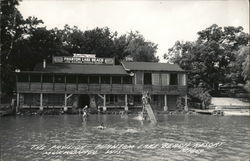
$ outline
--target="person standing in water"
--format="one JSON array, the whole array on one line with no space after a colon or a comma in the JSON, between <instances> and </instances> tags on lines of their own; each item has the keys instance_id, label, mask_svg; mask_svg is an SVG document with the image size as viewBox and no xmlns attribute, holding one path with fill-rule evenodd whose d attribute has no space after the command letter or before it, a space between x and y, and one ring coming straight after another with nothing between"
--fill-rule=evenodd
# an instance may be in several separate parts
<instances>
[{"instance_id":1,"label":"person standing in water","mask_svg":"<svg viewBox=\"0 0 250 161\"><path fill-rule=\"evenodd\" d=\"M86 105L82 110L82 114L83 112L82 117L84 121L85 121L87 117L87 110L88 106Z\"/></svg>"}]
</instances>

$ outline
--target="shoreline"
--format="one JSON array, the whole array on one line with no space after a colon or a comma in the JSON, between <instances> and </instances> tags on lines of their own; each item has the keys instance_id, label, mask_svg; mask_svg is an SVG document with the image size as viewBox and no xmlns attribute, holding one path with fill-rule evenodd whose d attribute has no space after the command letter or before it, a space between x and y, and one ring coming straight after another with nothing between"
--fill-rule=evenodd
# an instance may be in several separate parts
<instances>
[{"instance_id":1,"label":"shoreline","mask_svg":"<svg viewBox=\"0 0 250 161\"><path fill-rule=\"evenodd\" d=\"M153 113L156 115L167 115L171 116L186 115L202 115L221 116L250 116L250 111L248 110L213 110L209 109L205 110L195 109L190 109L190 110L186 112L184 111L158 111ZM56 116L63 115L82 115L78 113L70 113L64 112L66 113L51 112L43 113L26 111L26 112L13 113L4 115L1 115L0 117L17 116L47 116L58 115ZM89 115L118 115L122 116L122 112L108 111L104 113L103 112L95 113L89 113ZM139 112L128 112L127 115L138 115L141 113Z\"/></svg>"}]
</instances>

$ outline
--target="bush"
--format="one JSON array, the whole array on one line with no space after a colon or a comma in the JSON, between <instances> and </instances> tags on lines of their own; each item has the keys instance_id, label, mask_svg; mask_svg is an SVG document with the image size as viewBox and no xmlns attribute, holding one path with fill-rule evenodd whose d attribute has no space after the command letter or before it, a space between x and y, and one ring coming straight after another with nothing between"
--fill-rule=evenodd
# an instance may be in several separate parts
<instances>
[{"instance_id":1,"label":"bush","mask_svg":"<svg viewBox=\"0 0 250 161\"><path fill-rule=\"evenodd\" d=\"M198 101L202 103L202 107L203 109L207 107L209 104L210 106L211 100L211 95L210 95L208 90L204 88L189 88L188 93L188 94L192 101L193 100L200 100Z\"/></svg>"}]
</instances>

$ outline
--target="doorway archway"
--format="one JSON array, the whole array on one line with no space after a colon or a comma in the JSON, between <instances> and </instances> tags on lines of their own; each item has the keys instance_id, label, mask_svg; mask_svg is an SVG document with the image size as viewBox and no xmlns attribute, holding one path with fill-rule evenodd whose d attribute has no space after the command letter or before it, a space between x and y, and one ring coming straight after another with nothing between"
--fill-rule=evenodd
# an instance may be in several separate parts
<instances>
[{"instance_id":1,"label":"doorway archway","mask_svg":"<svg viewBox=\"0 0 250 161\"><path fill-rule=\"evenodd\" d=\"M90 104L90 99L89 95L85 94L83 94L79 96L79 100L78 107L81 108L85 107L87 104L88 108Z\"/></svg>"}]
</instances>

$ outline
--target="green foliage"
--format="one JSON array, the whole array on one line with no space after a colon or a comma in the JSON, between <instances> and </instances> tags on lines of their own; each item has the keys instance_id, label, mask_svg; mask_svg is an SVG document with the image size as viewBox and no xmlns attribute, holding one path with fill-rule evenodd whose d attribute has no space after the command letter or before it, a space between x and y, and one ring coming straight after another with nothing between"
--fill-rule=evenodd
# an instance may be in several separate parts
<instances>
[{"instance_id":1,"label":"green foliage","mask_svg":"<svg viewBox=\"0 0 250 161\"><path fill-rule=\"evenodd\" d=\"M218 83L243 83L242 70L241 66L235 67L237 63L237 58L240 50L242 46L247 46L249 39L249 35L243 32L243 27L230 27L232 26L222 28L216 25L213 25L208 28L197 33L199 36L197 40L193 42L183 42L177 41L173 47L169 49L168 54L164 54L164 58L170 62L179 64L181 67L189 72L189 86L193 87L197 87L201 85L206 88L212 88L217 89ZM245 54L243 57L245 60Z\"/></svg>"},{"instance_id":2,"label":"green foliage","mask_svg":"<svg viewBox=\"0 0 250 161\"><path fill-rule=\"evenodd\" d=\"M238 66L240 66L242 70L241 76L242 75L244 79L245 80L249 80L250 78L250 67L249 62L250 56L249 58L250 54L250 47L249 45L247 46L243 46L239 51L239 53L236 60L237 60Z\"/></svg>"},{"instance_id":3,"label":"green foliage","mask_svg":"<svg viewBox=\"0 0 250 161\"><path fill-rule=\"evenodd\" d=\"M114 57L118 60L122 60L125 57L129 55L133 57L135 61L158 61L158 59L155 55L158 46L151 42L145 40L143 36L138 32L130 32L127 36L126 34L118 36L117 32L111 32L109 28L97 28L90 30L82 31L76 27L70 28L67 24L63 30L54 29L56 32L59 38L63 43L63 48L70 53L87 53L96 54L97 57Z\"/></svg>"},{"instance_id":4,"label":"green foliage","mask_svg":"<svg viewBox=\"0 0 250 161\"><path fill-rule=\"evenodd\" d=\"M208 90L207 89L198 87L199 88L189 88L188 90L188 94L191 99L200 100L202 104L203 108L202 106L203 109L207 107L209 104L210 106L211 100L211 95L210 95Z\"/></svg>"},{"instance_id":5,"label":"green foliage","mask_svg":"<svg viewBox=\"0 0 250 161\"><path fill-rule=\"evenodd\" d=\"M114 55L114 46L113 39L116 34L111 32L108 28L96 28L92 30L87 30L84 32L79 29L75 26L71 28L67 25L66 24L63 30L54 29L56 32L58 37L63 43L62 47L70 53L81 53L96 54L97 57L113 57Z\"/></svg>"},{"instance_id":6,"label":"green foliage","mask_svg":"<svg viewBox=\"0 0 250 161\"><path fill-rule=\"evenodd\" d=\"M134 58L134 61L140 61L149 62L153 61L154 62L158 62L159 60L159 58L155 57L155 54L157 50L157 45L151 42L145 40L143 36L137 32L136 33L130 32L130 33L127 38L128 44L128 45L125 50L126 54L127 53Z\"/></svg>"}]
</instances>

